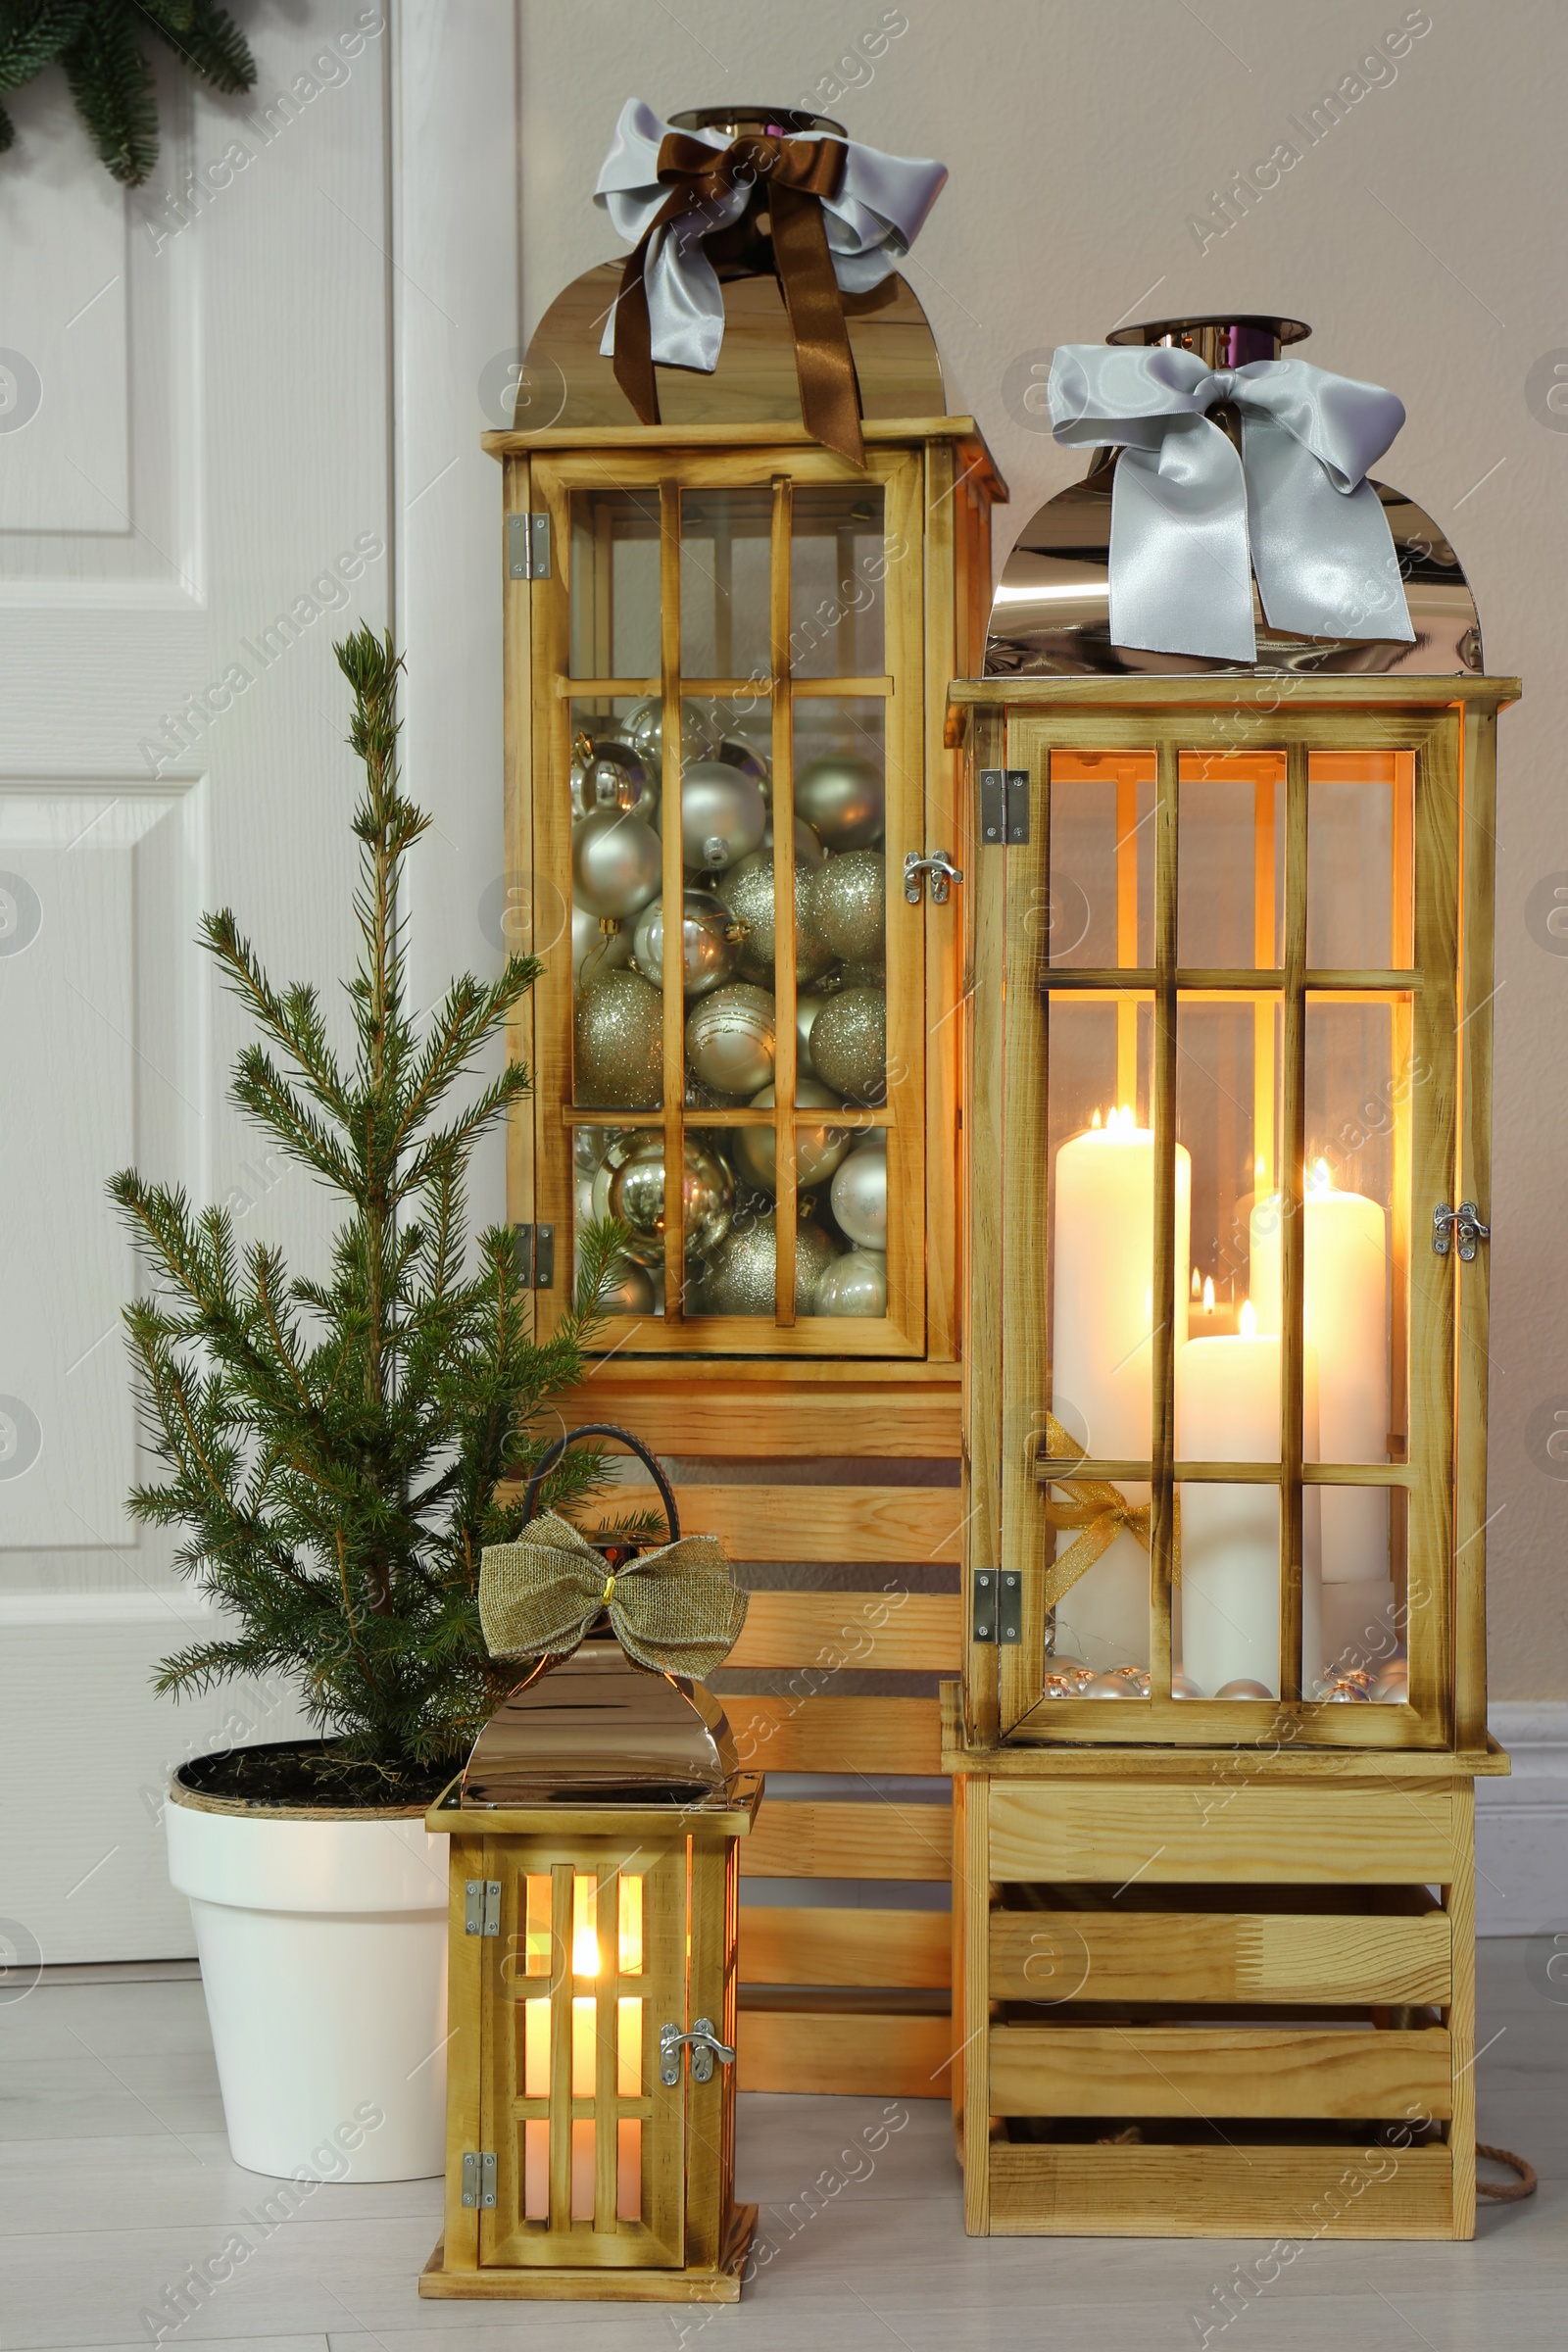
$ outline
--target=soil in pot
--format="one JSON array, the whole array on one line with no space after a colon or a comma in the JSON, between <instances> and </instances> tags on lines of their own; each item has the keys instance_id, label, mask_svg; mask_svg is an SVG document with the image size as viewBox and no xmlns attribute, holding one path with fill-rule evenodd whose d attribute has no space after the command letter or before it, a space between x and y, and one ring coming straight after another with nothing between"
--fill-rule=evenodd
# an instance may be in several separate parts
<instances>
[{"instance_id":1,"label":"soil in pot","mask_svg":"<svg viewBox=\"0 0 1568 2352\"><path fill-rule=\"evenodd\" d=\"M198 1757L182 1766L177 1777L181 1787L197 1795L263 1809L337 1810L406 1812L430 1805L465 1763L461 1753L428 1764L401 1768L346 1752L339 1743L318 1740L265 1743Z\"/></svg>"}]
</instances>

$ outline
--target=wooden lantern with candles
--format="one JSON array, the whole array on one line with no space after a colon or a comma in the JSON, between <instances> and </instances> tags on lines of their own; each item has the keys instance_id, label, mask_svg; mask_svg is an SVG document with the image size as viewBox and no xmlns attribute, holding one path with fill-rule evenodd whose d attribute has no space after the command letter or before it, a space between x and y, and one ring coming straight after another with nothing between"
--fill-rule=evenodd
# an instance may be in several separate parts
<instances>
[{"instance_id":1,"label":"wooden lantern with candles","mask_svg":"<svg viewBox=\"0 0 1568 2352\"><path fill-rule=\"evenodd\" d=\"M1507 1768L1487 1739L1484 1589L1494 729L1518 684L1484 675L1469 596L1449 550L1441 588L1407 568L1410 637L1334 647L1275 632L1261 665L1143 655L1109 643L1083 551L1109 536L1106 467L1028 526L1000 587L992 675L952 688L951 733L968 749L982 827L974 863L967 1671L949 1694L946 1760L957 1777L964 2002L956 2016L970 2230L1468 2236L1473 2229L1471 1806L1475 1774ZM1396 2151L1355 2197L1302 2220L1358 2150ZM1199 321L1128 333L1199 349L1239 329ZM1398 547L1416 532L1381 491ZM1062 615L1075 596L1091 616L1074 639Z\"/></svg>"}]
</instances>

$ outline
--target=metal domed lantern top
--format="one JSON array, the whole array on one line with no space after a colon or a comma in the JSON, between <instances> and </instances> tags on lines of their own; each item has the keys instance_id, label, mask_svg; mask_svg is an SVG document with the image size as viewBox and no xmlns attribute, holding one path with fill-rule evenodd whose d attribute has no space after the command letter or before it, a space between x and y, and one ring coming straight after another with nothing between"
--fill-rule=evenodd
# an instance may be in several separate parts
<instances>
[{"instance_id":1,"label":"metal domed lantern top","mask_svg":"<svg viewBox=\"0 0 1568 2352\"><path fill-rule=\"evenodd\" d=\"M451 1838L448 2162L445 2234L419 2283L423 2295L734 2301L757 2214L733 2198L738 1840L753 1827L762 1776L740 1770L723 1708L690 1677L638 1661L663 1650L721 1657L744 1615L744 1597L718 1591L691 1605L711 1538L681 1538L673 1494L659 1464L628 1432L594 1424L572 1434L616 1436L632 1446L652 1473L669 1518L669 1544L587 1543L531 1505L561 1446L546 1455L532 1485L519 1555L536 1530L542 1541L529 1563L503 1556L498 1589L487 1549L480 1603L493 1652L542 1653L476 1740L466 1771L428 1814L429 1827Z\"/></svg>"},{"instance_id":2,"label":"metal domed lantern top","mask_svg":"<svg viewBox=\"0 0 1568 2352\"><path fill-rule=\"evenodd\" d=\"M1246 561L1212 546L1213 498L1195 515L1170 463L1152 457L1162 433L1153 408L1133 389L1121 410L1127 433L1073 423L1065 412L1082 402L1058 352L1052 379L1052 413L1057 438L1093 447L1088 474L1042 506L1020 534L996 588L985 662L990 675L1175 674L1220 669L1299 674L1481 671L1480 622L1461 567L1445 532L1401 492L1366 478L1358 495L1381 508L1383 523L1364 518L1392 554L1396 577L1357 597L1354 575L1340 626L1286 626L1274 601L1251 592L1251 641L1218 654L1197 651L1189 640L1152 645L1136 626L1112 633L1120 570L1124 605L1136 572L1169 561L1156 546L1134 547L1125 482L1118 525L1118 479L1128 451L1175 530L1188 530L1199 565L1227 563L1246 607ZM1246 461L1247 422L1274 366L1311 333L1300 320L1257 316L1162 319L1119 329L1106 339L1102 374L1113 372L1119 352L1183 403L1179 418L1184 466L1206 419L1210 440L1223 436ZM1262 581L1264 559L1277 546L1282 570L1320 568L1322 547L1299 539L1344 525L1347 483L1333 478L1333 429L1347 395L1376 394L1395 429L1403 412L1391 396L1291 362L1278 375L1279 406L1298 416L1305 398L1329 388L1296 456L1309 500L1294 547L1289 526L1256 521L1260 473L1249 463L1245 490L1254 515L1251 552ZM1167 593L1184 616L1206 598L1172 576ZM1234 459L1220 462L1239 497L1242 477ZM1275 434L1274 474L1287 442ZM1191 404L1200 386L1203 409Z\"/></svg>"}]
</instances>

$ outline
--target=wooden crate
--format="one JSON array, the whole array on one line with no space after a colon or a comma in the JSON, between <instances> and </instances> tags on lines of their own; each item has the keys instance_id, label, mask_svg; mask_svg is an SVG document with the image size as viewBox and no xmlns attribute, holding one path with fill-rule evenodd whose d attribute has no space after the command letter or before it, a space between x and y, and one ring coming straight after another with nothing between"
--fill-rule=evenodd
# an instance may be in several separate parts
<instances>
[{"instance_id":1,"label":"wooden crate","mask_svg":"<svg viewBox=\"0 0 1568 2352\"><path fill-rule=\"evenodd\" d=\"M947 1718L956 1787L956 2109L965 2169L965 2222L969 2233L1461 2238L1474 2235L1473 1777L1449 1756L1389 1759L1240 1749L1173 1753L964 1751L957 1743L956 1693Z\"/></svg>"},{"instance_id":2,"label":"wooden crate","mask_svg":"<svg viewBox=\"0 0 1568 2352\"><path fill-rule=\"evenodd\" d=\"M816 1366L806 1381L772 1365L603 1368L567 1405L567 1424L607 1418L631 1428L673 1467L683 1530L718 1534L752 1596L744 1635L711 1688L722 1697L744 1765L771 1776L772 1785L741 1855L739 2079L742 2089L947 2098L951 2048L952 1919L947 1910L819 1900L820 1882L947 1885L953 1852L949 1806L900 1798L899 1783L941 1775L941 1729L934 1680L961 1664L958 1485L900 1484L891 1466L956 1462L959 1407L956 1367L936 1378L875 1382L846 1366ZM833 1776L833 1794L779 1793L781 1775ZM788 1882L800 1896L749 1903L746 1881ZM914 1678L929 1678L931 1695L908 1695ZM864 1778L864 1795L844 1794L844 1783Z\"/></svg>"}]
</instances>

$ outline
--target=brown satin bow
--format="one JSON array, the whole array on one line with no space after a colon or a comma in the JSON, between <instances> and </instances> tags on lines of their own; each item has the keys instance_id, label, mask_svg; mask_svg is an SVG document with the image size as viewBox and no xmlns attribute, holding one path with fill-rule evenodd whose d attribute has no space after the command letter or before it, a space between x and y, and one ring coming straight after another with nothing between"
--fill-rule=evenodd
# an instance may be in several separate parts
<instances>
[{"instance_id":1,"label":"brown satin bow","mask_svg":"<svg viewBox=\"0 0 1568 2352\"><path fill-rule=\"evenodd\" d=\"M617 380L643 424L661 422L644 268L652 239L661 228L698 213L750 182L765 184L774 257L795 341L803 418L814 438L858 466L864 465L858 386L841 298L830 256L820 199L836 194L842 179L846 152L842 140L744 136L720 151L683 133L670 131L661 143L657 176L671 192L624 265L615 319L613 369Z\"/></svg>"},{"instance_id":2,"label":"brown satin bow","mask_svg":"<svg viewBox=\"0 0 1568 2352\"><path fill-rule=\"evenodd\" d=\"M1151 1549L1152 1504L1132 1504L1117 1486L1108 1481L1071 1478L1052 1480L1072 1502L1054 1501L1049 1489L1045 1510L1051 1526L1062 1530L1082 1530L1075 1542L1050 1564L1044 1584L1043 1607L1054 1607L1125 1529L1147 1551ZM1083 1456L1083 1450L1050 1412L1046 1417L1047 1442L1053 1457ZM1172 1582L1180 1583L1180 1515L1177 1503L1172 1555Z\"/></svg>"}]
</instances>

